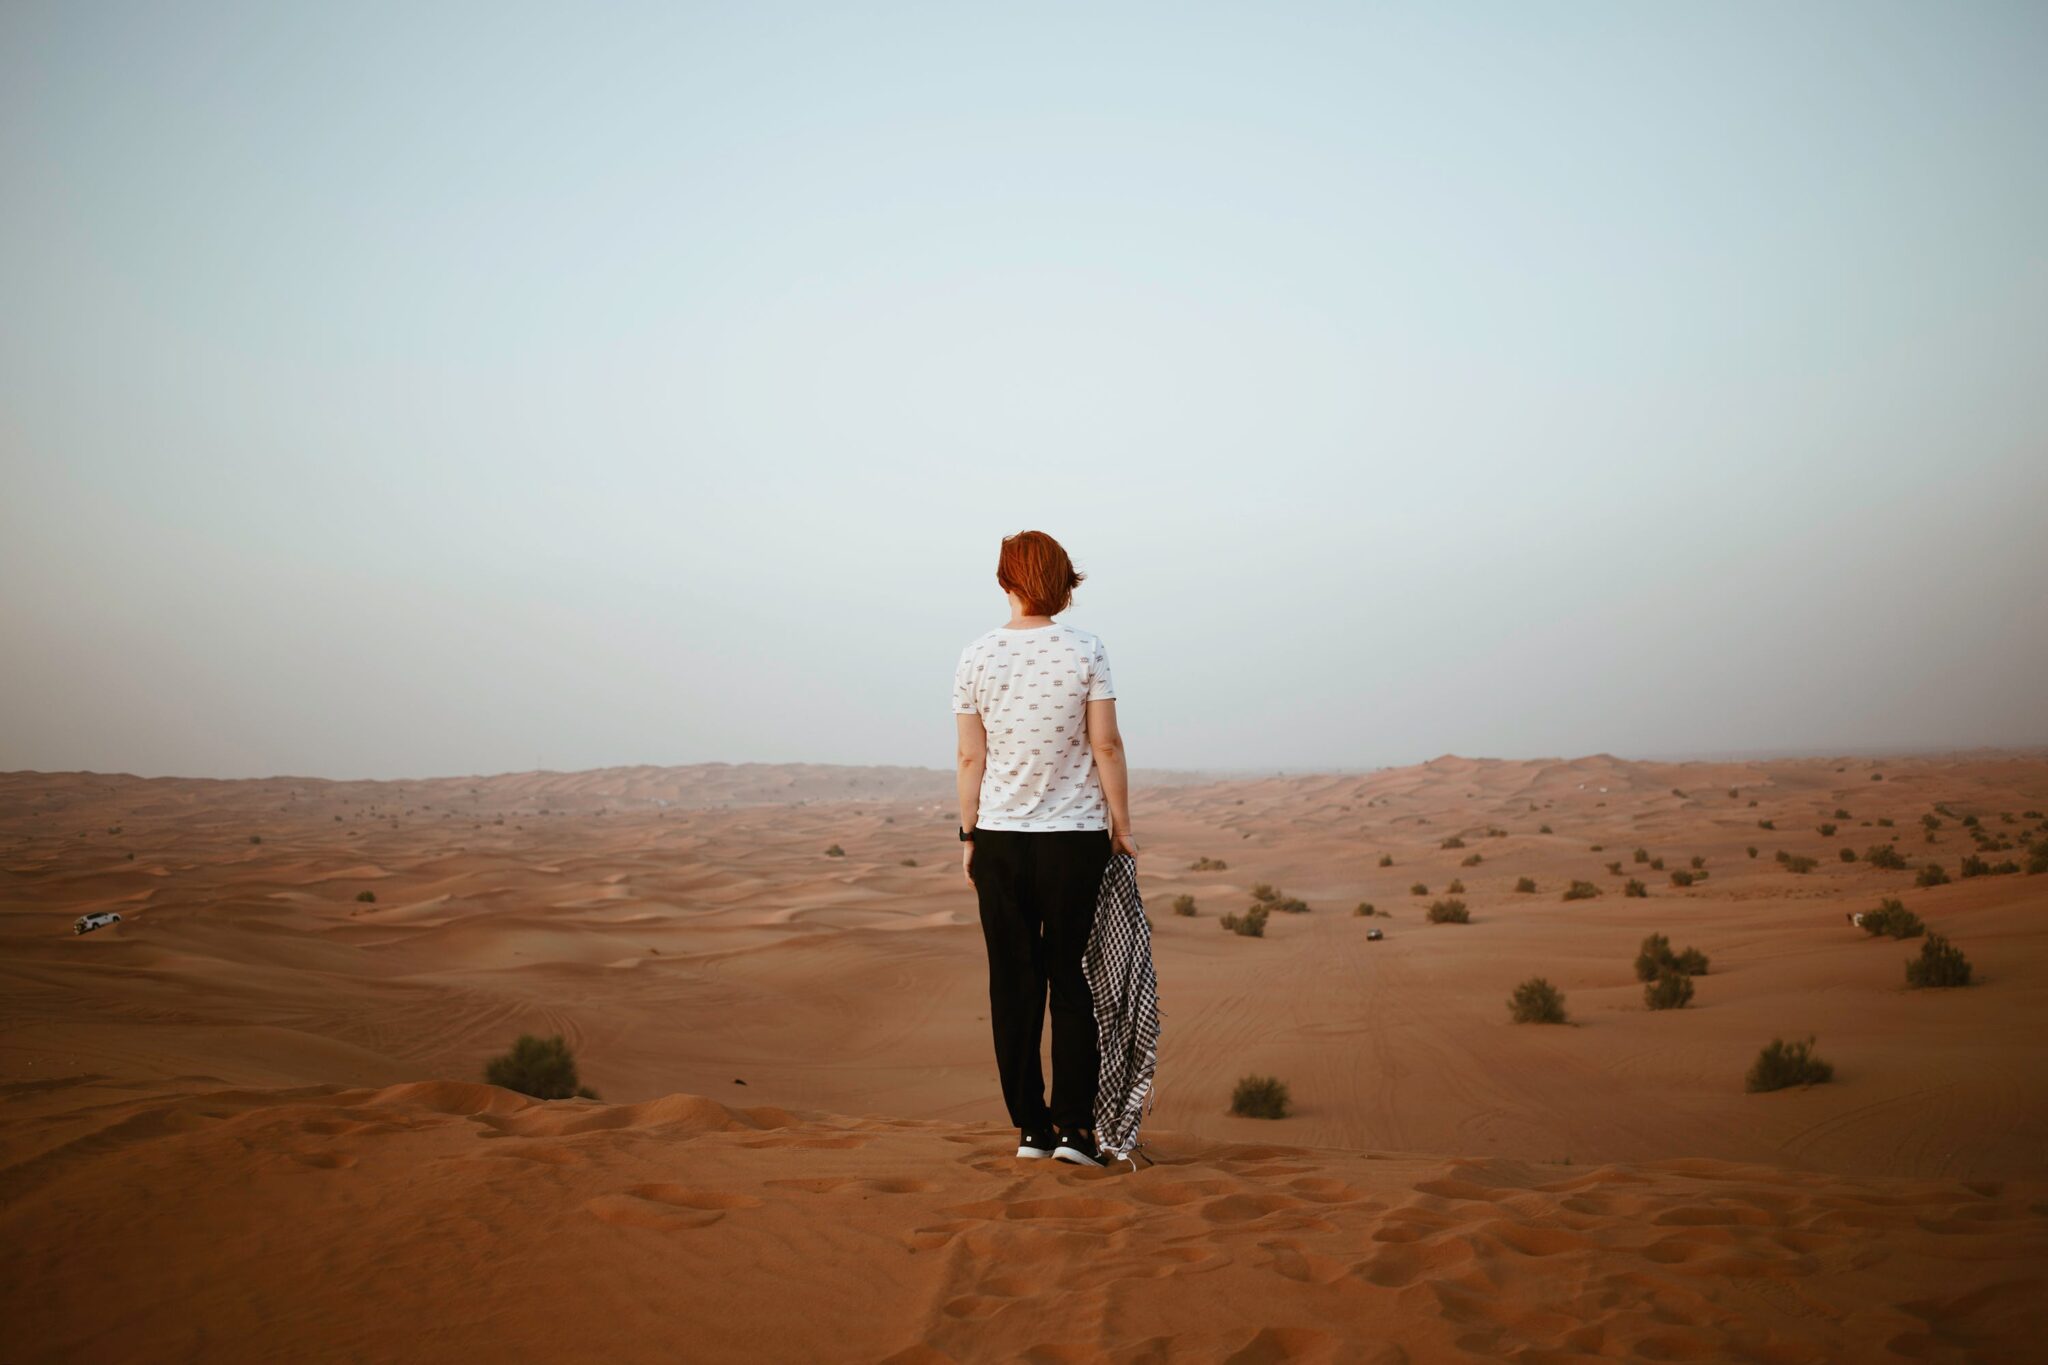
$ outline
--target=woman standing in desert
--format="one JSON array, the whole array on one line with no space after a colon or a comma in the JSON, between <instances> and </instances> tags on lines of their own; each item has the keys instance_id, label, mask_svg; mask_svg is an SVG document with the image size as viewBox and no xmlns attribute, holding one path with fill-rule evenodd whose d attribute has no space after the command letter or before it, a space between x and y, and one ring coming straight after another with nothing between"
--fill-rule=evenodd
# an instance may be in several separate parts
<instances>
[{"instance_id":1,"label":"woman standing in desert","mask_svg":"<svg viewBox=\"0 0 2048 1365\"><path fill-rule=\"evenodd\" d=\"M1002 540L996 578L1010 600L1011 620L976 637L961 651L953 684L963 872L976 891L989 962L991 1019L998 1071L1010 1119L1020 1130L1017 1156L1104 1165L1092 1125L1099 1066L1097 1027L1082 965L1105 869L1113 853L1137 854L1128 808L1128 777L1106 649L1092 633L1054 622L1083 578L1059 543L1044 532L1024 531ZM1052 1094L1047 1104L1040 1051L1049 990L1052 1027Z\"/></svg>"}]
</instances>

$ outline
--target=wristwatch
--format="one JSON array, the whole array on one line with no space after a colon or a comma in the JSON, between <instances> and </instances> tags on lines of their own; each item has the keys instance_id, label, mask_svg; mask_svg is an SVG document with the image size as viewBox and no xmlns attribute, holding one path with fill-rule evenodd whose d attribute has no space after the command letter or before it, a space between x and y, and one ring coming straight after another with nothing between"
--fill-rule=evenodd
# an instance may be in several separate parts
<instances>
[{"instance_id":1,"label":"wristwatch","mask_svg":"<svg viewBox=\"0 0 2048 1365\"><path fill-rule=\"evenodd\" d=\"M959 828L959 837L960 841L969 842L973 842L973 832L963 826Z\"/></svg>"}]
</instances>

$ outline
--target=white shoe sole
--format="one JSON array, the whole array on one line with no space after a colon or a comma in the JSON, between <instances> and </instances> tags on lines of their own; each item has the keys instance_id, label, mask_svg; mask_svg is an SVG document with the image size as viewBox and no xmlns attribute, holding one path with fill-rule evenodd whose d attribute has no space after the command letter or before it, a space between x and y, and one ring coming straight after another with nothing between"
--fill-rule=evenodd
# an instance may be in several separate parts
<instances>
[{"instance_id":1,"label":"white shoe sole","mask_svg":"<svg viewBox=\"0 0 2048 1365\"><path fill-rule=\"evenodd\" d=\"M1027 1146L1020 1146L1015 1156L1026 1159L1043 1159L1054 1154L1044 1149L1040 1149Z\"/></svg>"},{"instance_id":2,"label":"white shoe sole","mask_svg":"<svg viewBox=\"0 0 2048 1365\"><path fill-rule=\"evenodd\" d=\"M1079 1150L1066 1146L1060 1146L1053 1154L1054 1158L1076 1164L1100 1168L1105 1164L1094 1159Z\"/></svg>"}]
</instances>

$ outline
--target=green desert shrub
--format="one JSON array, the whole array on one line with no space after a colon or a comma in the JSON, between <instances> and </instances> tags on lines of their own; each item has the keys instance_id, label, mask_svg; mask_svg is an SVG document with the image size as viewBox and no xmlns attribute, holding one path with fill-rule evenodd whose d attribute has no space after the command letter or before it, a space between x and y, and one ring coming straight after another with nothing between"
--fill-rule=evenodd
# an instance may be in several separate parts
<instances>
[{"instance_id":1,"label":"green desert shrub","mask_svg":"<svg viewBox=\"0 0 2048 1365\"><path fill-rule=\"evenodd\" d=\"M1841 808L1837 808L1833 814L1833 818L1837 820L1845 820L1853 818L1848 810Z\"/></svg>"},{"instance_id":2,"label":"green desert shrub","mask_svg":"<svg viewBox=\"0 0 2048 1365\"><path fill-rule=\"evenodd\" d=\"M1440 848L1448 850L1459 849L1465 847L1464 841L1461 837L1454 835L1441 840Z\"/></svg>"},{"instance_id":3,"label":"green desert shrub","mask_svg":"<svg viewBox=\"0 0 2048 1365\"><path fill-rule=\"evenodd\" d=\"M1355 907L1353 912L1354 916L1365 917L1372 917L1376 912L1374 904L1370 902L1360 902Z\"/></svg>"},{"instance_id":4,"label":"green desert shrub","mask_svg":"<svg viewBox=\"0 0 2048 1365\"><path fill-rule=\"evenodd\" d=\"M260 845L262 842L262 837L256 833L249 836L249 843L252 845Z\"/></svg>"},{"instance_id":5,"label":"green desert shrub","mask_svg":"<svg viewBox=\"0 0 2048 1365\"><path fill-rule=\"evenodd\" d=\"M1813 1054L1814 1037L1789 1043L1778 1037L1762 1049L1746 1075L1745 1087L1751 1094L1825 1082L1832 1078L1833 1067Z\"/></svg>"},{"instance_id":6,"label":"green desert shrub","mask_svg":"<svg viewBox=\"0 0 2048 1365\"><path fill-rule=\"evenodd\" d=\"M374 891L366 889L358 892L355 898L357 902L364 903L375 903L377 898Z\"/></svg>"},{"instance_id":7,"label":"green desert shrub","mask_svg":"<svg viewBox=\"0 0 2048 1365\"><path fill-rule=\"evenodd\" d=\"M1273 1076L1247 1075L1238 1081L1233 1091L1230 1111L1232 1115L1276 1120L1286 1117L1290 1111L1291 1101L1288 1088L1284 1082Z\"/></svg>"},{"instance_id":8,"label":"green desert shrub","mask_svg":"<svg viewBox=\"0 0 2048 1365\"><path fill-rule=\"evenodd\" d=\"M1879 817L1876 823L1879 827L1890 828L1895 826L1894 820L1890 817Z\"/></svg>"},{"instance_id":9,"label":"green desert shrub","mask_svg":"<svg viewBox=\"0 0 2048 1365\"><path fill-rule=\"evenodd\" d=\"M1694 989L1691 976L1672 969L1666 969L1645 986L1644 995L1646 1006L1653 1010L1682 1008L1692 1000Z\"/></svg>"},{"instance_id":10,"label":"green desert shrub","mask_svg":"<svg viewBox=\"0 0 2048 1365\"><path fill-rule=\"evenodd\" d=\"M914 867L918 866L916 858L905 858L900 861L900 865L906 867Z\"/></svg>"},{"instance_id":11,"label":"green desert shrub","mask_svg":"<svg viewBox=\"0 0 2048 1365\"><path fill-rule=\"evenodd\" d=\"M1638 864L1644 864L1649 862L1651 856L1645 848L1638 846L1633 852L1633 861Z\"/></svg>"},{"instance_id":12,"label":"green desert shrub","mask_svg":"<svg viewBox=\"0 0 2048 1365\"><path fill-rule=\"evenodd\" d=\"M1467 867L1476 866L1483 862L1483 855L1479 853L1475 852L1470 854L1461 861L1461 866Z\"/></svg>"},{"instance_id":13,"label":"green desert shrub","mask_svg":"<svg viewBox=\"0 0 2048 1365\"><path fill-rule=\"evenodd\" d=\"M1917 915L1909 910L1897 898L1884 898L1876 910L1863 912L1860 923L1865 932L1872 936L1888 936L1895 939L1918 937L1924 932L1924 924Z\"/></svg>"},{"instance_id":14,"label":"green desert shrub","mask_svg":"<svg viewBox=\"0 0 2048 1365\"><path fill-rule=\"evenodd\" d=\"M1824 822L1817 826L1819 834L1823 837L1833 837L1837 831L1837 827L1834 823Z\"/></svg>"},{"instance_id":15,"label":"green desert shrub","mask_svg":"<svg viewBox=\"0 0 2048 1365\"><path fill-rule=\"evenodd\" d=\"M1751 845L1746 848L1747 855L1750 859L1754 859L1758 857L1759 853L1757 846Z\"/></svg>"},{"instance_id":16,"label":"green desert shrub","mask_svg":"<svg viewBox=\"0 0 2048 1365\"><path fill-rule=\"evenodd\" d=\"M1537 889L1537 885L1533 879L1523 875L1517 880L1514 890L1519 893L1534 893Z\"/></svg>"},{"instance_id":17,"label":"green desert shrub","mask_svg":"<svg viewBox=\"0 0 2048 1365\"><path fill-rule=\"evenodd\" d=\"M1426 884L1417 882L1411 885L1410 894L1416 896L1423 896L1429 894Z\"/></svg>"},{"instance_id":18,"label":"green desert shrub","mask_svg":"<svg viewBox=\"0 0 2048 1365\"><path fill-rule=\"evenodd\" d=\"M1378 862L1378 866L1384 868L1394 866L1394 861L1390 854L1383 853Z\"/></svg>"},{"instance_id":19,"label":"green desert shrub","mask_svg":"<svg viewBox=\"0 0 2048 1365\"><path fill-rule=\"evenodd\" d=\"M1916 885L1923 887L1937 886L1949 882L1950 878L1940 864L1930 863L1921 867L1916 876Z\"/></svg>"},{"instance_id":20,"label":"green desert shrub","mask_svg":"<svg viewBox=\"0 0 2048 1365\"><path fill-rule=\"evenodd\" d=\"M1253 904L1242 915L1227 913L1218 921L1223 929L1241 936L1262 937L1269 914L1269 908L1263 904Z\"/></svg>"},{"instance_id":21,"label":"green desert shrub","mask_svg":"<svg viewBox=\"0 0 2048 1365\"><path fill-rule=\"evenodd\" d=\"M1675 869L1670 872L1670 880L1675 886L1688 887L1692 885L1695 879L1695 875L1692 871L1683 869Z\"/></svg>"},{"instance_id":22,"label":"green desert shrub","mask_svg":"<svg viewBox=\"0 0 2048 1365\"><path fill-rule=\"evenodd\" d=\"M1553 833L1552 828L1547 822L1539 826L1539 833L1547 835Z\"/></svg>"},{"instance_id":23,"label":"green desert shrub","mask_svg":"<svg viewBox=\"0 0 2048 1365\"><path fill-rule=\"evenodd\" d=\"M1765 830L1775 830L1774 821L1770 819L1759 819L1757 822L1757 828Z\"/></svg>"},{"instance_id":24,"label":"green desert shrub","mask_svg":"<svg viewBox=\"0 0 2048 1365\"><path fill-rule=\"evenodd\" d=\"M1190 870L1197 871L1216 871L1227 870L1227 863L1222 860L1214 859L1205 855L1200 857L1190 866Z\"/></svg>"},{"instance_id":25,"label":"green desert shrub","mask_svg":"<svg viewBox=\"0 0 2048 1365\"><path fill-rule=\"evenodd\" d=\"M1278 891L1269 883L1260 882L1253 885L1250 894L1254 900L1263 903L1270 903L1278 899Z\"/></svg>"},{"instance_id":26,"label":"green desert shrub","mask_svg":"<svg viewBox=\"0 0 2048 1365\"><path fill-rule=\"evenodd\" d=\"M1703 855L1693 855L1690 859L1690 866L1696 870L1704 868L1706 860Z\"/></svg>"},{"instance_id":27,"label":"green desert shrub","mask_svg":"<svg viewBox=\"0 0 2048 1365\"><path fill-rule=\"evenodd\" d=\"M1463 894L1466 889L1461 879L1453 879L1447 887L1446 890L1448 894L1455 895Z\"/></svg>"},{"instance_id":28,"label":"green desert shrub","mask_svg":"<svg viewBox=\"0 0 2048 1365\"><path fill-rule=\"evenodd\" d=\"M1677 954L1673 964L1675 969L1689 976L1703 975L1708 973L1708 957L1699 950L1690 946Z\"/></svg>"},{"instance_id":29,"label":"green desert shrub","mask_svg":"<svg viewBox=\"0 0 2048 1365\"><path fill-rule=\"evenodd\" d=\"M488 1061L485 1071L486 1083L545 1100L573 1097L598 1098L595 1092L580 1085L575 1062L563 1036L555 1035L545 1038L522 1034L507 1053Z\"/></svg>"},{"instance_id":30,"label":"green desert shrub","mask_svg":"<svg viewBox=\"0 0 2048 1365\"><path fill-rule=\"evenodd\" d=\"M1172 903L1172 911L1176 916L1187 917L1194 917L1197 913L1197 907L1196 898L1190 894L1181 894L1174 897Z\"/></svg>"},{"instance_id":31,"label":"green desert shrub","mask_svg":"<svg viewBox=\"0 0 2048 1365\"><path fill-rule=\"evenodd\" d=\"M1618 860L1608 862L1604 865L1606 870L1612 875L1618 876L1622 875L1622 863Z\"/></svg>"},{"instance_id":32,"label":"green desert shrub","mask_svg":"<svg viewBox=\"0 0 2048 1365\"><path fill-rule=\"evenodd\" d=\"M1784 850L1780 850L1774 855L1777 861L1789 871L1798 874L1809 873L1818 863L1814 858L1804 855L1793 854Z\"/></svg>"},{"instance_id":33,"label":"green desert shrub","mask_svg":"<svg viewBox=\"0 0 2048 1365\"><path fill-rule=\"evenodd\" d=\"M1905 859L1892 844L1882 844L1869 847L1864 854L1864 861L1872 867L1888 870L1903 870L1908 866Z\"/></svg>"},{"instance_id":34,"label":"green desert shrub","mask_svg":"<svg viewBox=\"0 0 2048 1365\"><path fill-rule=\"evenodd\" d=\"M1592 898L1599 895L1599 890L1593 883L1581 880L1573 880L1560 898L1567 901Z\"/></svg>"},{"instance_id":35,"label":"green desert shrub","mask_svg":"<svg viewBox=\"0 0 2048 1365\"><path fill-rule=\"evenodd\" d=\"M1959 878L1966 879L1989 874L1990 866L1982 857L1975 854L1966 855L1959 861Z\"/></svg>"},{"instance_id":36,"label":"green desert shrub","mask_svg":"<svg viewBox=\"0 0 2048 1365\"><path fill-rule=\"evenodd\" d=\"M1640 943L1638 955L1634 963L1634 970L1638 981L1652 982L1663 972L1674 971L1690 976L1708 974L1708 959L1705 954L1691 946L1674 953L1666 936L1662 934L1651 934Z\"/></svg>"},{"instance_id":37,"label":"green desert shrub","mask_svg":"<svg viewBox=\"0 0 2048 1365\"><path fill-rule=\"evenodd\" d=\"M1906 962L1906 979L1911 987L1959 987L1968 985L1971 977L1971 967L1964 954L1943 935L1930 933L1923 943L1919 957Z\"/></svg>"},{"instance_id":38,"label":"green desert shrub","mask_svg":"<svg viewBox=\"0 0 2048 1365\"><path fill-rule=\"evenodd\" d=\"M1652 870L1664 870L1664 859L1660 856L1654 858L1650 861L1649 866Z\"/></svg>"},{"instance_id":39,"label":"green desert shrub","mask_svg":"<svg viewBox=\"0 0 2048 1365\"><path fill-rule=\"evenodd\" d=\"M1624 897L1641 898L1647 897L1647 888L1641 880L1630 878L1624 886Z\"/></svg>"},{"instance_id":40,"label":"green desert shrub","mask_svg":"<svg viewBox=\"0 0 2048 1365\"><path fill-rule=\"evenodd\" d=\"M826 857L844 857L845 853L842 847L835 842L824 851Z\"/></svg>"},{"instance_id":41,"label":"green desert shrub","mask_svg":"<svg viewBox=\"0 0 2048 1365\"><path fill-rule=\"evenodd\" d=\"M1939 818L1932 814L1924 814L1921 818L1921 824L1930 833L1941 828L1943 823Z\"/></svg>"},{"instance_id":42,"label":"green desert shrub","mask_svg":"<svg viewBox=\"0 0 2048 1365\"><path fill-rule=\"evenodd\" d=\"M1845 845L1839 849L1839 860L1846 863L1854 863L1857 859L1857 855L1853 847Z\"/></svg>"},{"instance_id":43,"label":"green desert shrub","mask_svg":"<svg viewBox=\"0 0 2048 1365\"><path fill-rule=\"evenodd\" d=\"M1508 1000L1512 1020L1519 1023L1538 1023L1561 1024L1566 1022L1565 996L1545 978L1532 977L1519 985Z\"/></svg>"},{"instance_id":44,"label":"green desert shrub","mask_svg":"<svg viewBox=\"0 0 2048 1365\"><path fill-rule=\"evenodd\" d=\"M1429 923L1453 923L1464 924L1470 922L1469 912L1465 903L1457 897L1433 901L1427 912L1427 918Z\"/></svg>"}]
</instances>

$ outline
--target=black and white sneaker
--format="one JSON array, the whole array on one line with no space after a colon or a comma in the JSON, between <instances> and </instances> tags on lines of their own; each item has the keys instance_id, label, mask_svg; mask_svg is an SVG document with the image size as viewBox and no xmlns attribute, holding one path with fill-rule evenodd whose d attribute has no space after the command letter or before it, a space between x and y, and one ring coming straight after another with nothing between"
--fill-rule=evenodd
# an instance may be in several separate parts
<instances>
[{"instance_id":1,"label":"black and white sneaker","mask_svg":"<svg viewBox=\"0 0 2048 1365\"><path fill-rule=\"evenodd\" d=\"M1055 1159L1086 1166L1105 1167L1110 1160L1097 1146L1091 1130L1071 1129L1055 1126L1058 1142L1053 1154Z\"/></svg>"},{"instance_id":2,"label":"black and white sneaker","mask_svg":"<svg viewBox=\"0 0 2048 1365\"><path fill-rule=\"evenodd\" d=\"M1044 1158L1054 1154L1055 1141L1044 1130L1022 1129L1020 1133L1019 1144L1016 1155L1020 1158L1035 1159Z\"/></svg>"}]
</instances>

